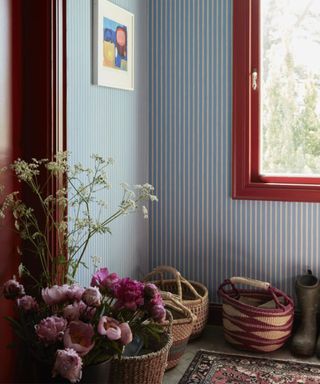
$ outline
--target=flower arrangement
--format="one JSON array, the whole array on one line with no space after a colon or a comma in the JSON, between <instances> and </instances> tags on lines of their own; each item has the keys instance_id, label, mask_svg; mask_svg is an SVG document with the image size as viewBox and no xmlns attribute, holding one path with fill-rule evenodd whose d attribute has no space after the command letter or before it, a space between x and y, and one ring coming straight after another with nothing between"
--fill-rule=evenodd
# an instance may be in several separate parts
<instances>
[{"instance_id":1,"label":"flower arrangement","mask_svg":"<svg viewBox=\"0 0 320 384\"><path fill-rule=\"evenodd\" d=\"M34 159L29 163L19 159L11 165L19 181L25 183L36 197L45 222L45 227L40 225L36 209L29 206L19 198L19 192L12 192L5 196L0 207L0 218L4 218L10 211L14 216L16 230L24 242L32 246L33 252L40 259L41 271L40 276L33 276L24 264L19 266L19 278L27 277L35 283L32 288L33 296L29 295L21 282L15 276L4 284L2 291L5 298L16 301L17 318L7 317L15 331L35 357L49 368L53 377L60 376L74 383L80 381L83 368L117 357L121 358L127 346L136 335L147 344L150 338L158 338L163 331L161 324L166 316L163 302L156 286L150 283L144 283L128 278L121 278L115 273L110 273L107 268L100 268L93 275L89 287L83 288L75 281L77 269L84 264L84 259L89 241L94 235L110 233L109 224L118 217L136 211L140 206L145 219L148 215L147 207L139 205L145 201L158 201L150 184L134 186L131 190L127 184L123 184L123 197L116 211L109 215L103 215L106 204L97 197L101 190L109 189L110 185L107 180L106 169L113 162L93 155L94 168L86 168L79 164L70 167L67 153L58 153L53 161ZM54 178L64 182L65 187L58 189L54 195L44 195L45 187ZM55 258L52 253L47 238L51 230L58 232L58 242ZM92 216L92 204L101 208L97 219ZM40 172L43 168L48 177L41 183Z\"/></svg>"},{"instance_id":2,"label":"flower arrangement","mask_svg":"<svg viewBox=\"0 0 320 384\"><path fill-rule=\"evenodd\" d=\"M5 298L17 301L18 319L9 319L18 335L32 351L39 361L47 365L52 372L53 377L59 375L73 383L81 379L83 367L99 363L109 359L116 355L121 358L125 346L132 342L133 335L139 336L146 342L152 337L157 338L162 331L161 323L165 320L166 314L161 297L156 286L150 283L145 284L129 278L121 278L115 273L109 273L108 268L101 268L92 277L91 286L85 289L76 284L53 285L42 289L41 300L37 300L33 297L25 294L24 286L15 279L11 279L4 284L3 291Z\"/></svg>"}]
</instances>

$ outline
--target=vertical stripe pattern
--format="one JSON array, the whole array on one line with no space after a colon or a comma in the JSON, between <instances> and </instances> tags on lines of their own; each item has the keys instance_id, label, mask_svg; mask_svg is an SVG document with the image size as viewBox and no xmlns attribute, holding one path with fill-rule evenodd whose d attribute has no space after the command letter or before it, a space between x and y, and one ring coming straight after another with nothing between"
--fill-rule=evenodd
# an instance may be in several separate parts
<instances>
[{"instance_id":1,"label":"vertical stripe pattern","mask_svg":"<svg viewBox=\"0 0 320 384\"><path fill-rule=\"evenodd\" d=\"M147 0L113 0L114 3L132 12L135 16L135 82L135 91L130 91L93 85L91 80L92 50L91 44L92 28L92 0L67 0L67 74L68 84L67 89L68 145L72 161L90 165L90 155L96 153L106 158L112 157L116 163L110 168L108 175L113 188L109 191L103 191L99 197L108 203L107 216L117 209L124 194L119 183L140 184L148 181L148 36L148 21ZM80 268L77 278L82 285L88 285L94 267L89 256L101 256L101 265L106 266L112 271L117 272L122 276L141 277L148 272L148 223L140 213L120 217L110 225L112 234L98 235L91 240L84 260L90 269ZM94 217L99 217L99 206L92 211Z\"/></svg>"},{"instance_id":2,"label":"vertical stripe pattern","mask_svg":"<svg viewBox=\"0 0 320 384\"><path fill-rule=\"evenodd\" d=\"M232 0L154 0L149 3L149 128L149 181L156 186L159 203L152 210L149 240L150 268L160 264L170 264L178 269L188 278L200 281L208 286L211 301L219 301L216 292L219 285L225 278L235 275L246 276L268 281L293 296L295 276L310 267L315 274L319 274L319 204L304 203L251 201L235 201L231 197L232 77Z\"/></svg>"}]
</instances>

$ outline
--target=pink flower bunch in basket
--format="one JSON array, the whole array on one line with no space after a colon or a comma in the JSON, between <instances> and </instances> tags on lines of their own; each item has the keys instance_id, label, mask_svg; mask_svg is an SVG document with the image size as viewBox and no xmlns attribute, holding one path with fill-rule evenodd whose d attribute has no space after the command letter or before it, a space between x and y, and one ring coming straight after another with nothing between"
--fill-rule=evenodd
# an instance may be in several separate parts
<instances>
[{"instance_id":1,"label":"pink flower bunch in basket","mask_svg":"<svg viewBox=\"0 0 320 384\"><path fill-rule=\"evenodd\" d=\"M145 341L150 337L157 337L163 330L161 324L165 319L166 313L161 296L156 286L149 283L144 283L128 278L121 278L115 273L109 273L108 268L101 268L92 277L90 287L84 288L76 284L53 285L42 289L40 300L26 294L23 285L18 282L15 277L5 283L2 290L5 297L16 302L17 310L17 315L15 319L8 317L15 330L39 361L49 366L53 377L60 376L74 383L81 379L83 367L93 365L123 354L126 345L132 342L133 336L137 335Z\"/></svg>"}]
</instances>

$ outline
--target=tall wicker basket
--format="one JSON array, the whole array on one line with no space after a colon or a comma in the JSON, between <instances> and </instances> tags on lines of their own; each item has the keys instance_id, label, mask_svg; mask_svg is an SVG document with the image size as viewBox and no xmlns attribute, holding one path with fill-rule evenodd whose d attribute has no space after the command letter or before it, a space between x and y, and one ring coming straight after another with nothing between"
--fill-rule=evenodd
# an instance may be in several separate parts
<instances>
[{"instance_id":1,"label":"tall wicker basket","mask_svg":"<svg viewBox=\"0 0 320 384\"><path fill-rule=\"evenodd\" d=\"M200 336L207 322L209 307L208 290L204 285L199 282L186 280L176 269L170 266L158 266L145 276L144 280L153 282L156 285L163 291L169 292L175 295L175 298L191 311L197 318L194 323L192 333L189 339L193 339ZM174 279L164 279L164 275L165 273L173 275ZM154 277L158 276L161 278L155 281Z\"/></svg>"},{"instance_id":2,"label":"tall wicker basket","mask_svg":"<svg viewBox=\"0 0 320 384\"><path fill-rule=\"evenodd\" d=\"M294 313L294 307L293 300L283 292L271 286L269 283L246 278L234 277L229 280L225 280L220 286L218 292L223 301L223 323L225 339L236 348L260 352L270 352L281 348L290 336L292 329ZM252 286L257 289L239 289L234 286L237 284L243 284ZM232 289L225 289L228 285Z\"/></svg>"},{"instance_id":3,"label":"tall wicker basket","mask_svg":"<svg viewBox=\"0 0 320 384\"><path fill-rule=\"evenodd\" d=\"M161 294L165 304L166 309L170 311L173 317L172 328L173 343L170 349L168 356L167 366L166 370L170 369L176 366L184 353L191 334L193 329L193 325L196 320L196 316L186 307L180 302L174 298L174 295L168 292L162 292Z\"/></svg>"}]
</instances>

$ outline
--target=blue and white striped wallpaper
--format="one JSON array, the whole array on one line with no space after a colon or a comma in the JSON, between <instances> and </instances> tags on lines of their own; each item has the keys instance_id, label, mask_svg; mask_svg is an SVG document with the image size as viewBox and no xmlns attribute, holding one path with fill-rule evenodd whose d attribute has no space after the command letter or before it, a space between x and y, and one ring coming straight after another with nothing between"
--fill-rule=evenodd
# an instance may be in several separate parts
<instances>
[{"instance_id":1,"label":"blue and white striped wallpaper","mask_svg":"<svg viewBox=\"0 0 320 384\"><path fill-rule=\"evenodd\" d=\"M294 278L308 267L319 275L319 204L252 201L237 201L231 199L231 150L232 102L232 0L154 0L149 2L149 128L149 180L156 186L159 202L152 212L150 224L149 244L151 267L161 264L170 264L179 269L187 278L200 281L208 286L211 301L218 302L216 291L220 283L227 277L241 275L268 281L293 295Z\"/></svg>"},{"instance_id":2,"label":"blue and white striped wallpaper","mask_svg":"<svg viewBox=\"0 0 320 384\"><path fill-rule=\"evenodd\" d=\"M68 149L71 153L72 161L88 164L91 154L96 153L106 158L112 157L116 163L109 170L109 179L113 189L102 193L101 198L108 202L109 214L117 208L122 198L120 183L125 181L131 184L144 183L148 178L148 49L147 37L148 25L147 0L115 0L114 3L132 12L135 16L135 91L129 91L93 85L91 80L92 50L91 44L92 30L92 0L67 0L67 101ZM111 224L112 235L107 234L93 238L86 253L86 259L89 269L81 268L77 277L82 284L88 285L93 268L90 256L99 256L102 260L102 265L123 276L140 277L148 271L148 224L141 214L135 214L121 217ZM97 209L93 214L99 214Z\"/></svg>"}]
</instances>

